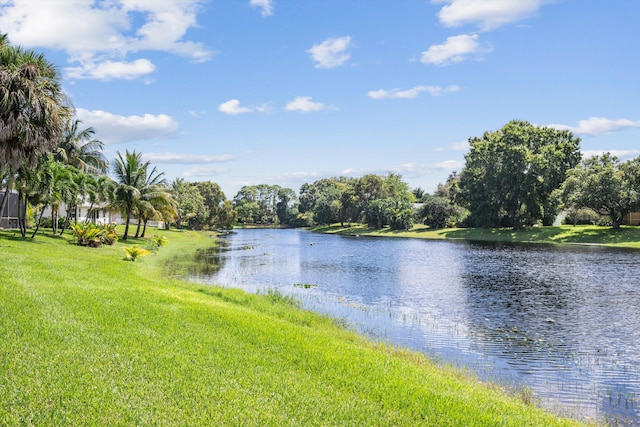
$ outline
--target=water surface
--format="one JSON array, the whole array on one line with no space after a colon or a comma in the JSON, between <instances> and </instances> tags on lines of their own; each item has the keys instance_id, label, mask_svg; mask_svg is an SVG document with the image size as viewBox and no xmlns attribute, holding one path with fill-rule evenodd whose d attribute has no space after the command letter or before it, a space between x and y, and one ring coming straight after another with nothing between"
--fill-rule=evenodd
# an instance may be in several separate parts
<instances>
[{"instance_id":1,"label":"water surface","mask_svg":"<svg viewBox=\"0 0 640 427\"><path fill-rule=\"evenodd\" d=\"M298 297L307 308L341 318L353 328L372 337L420 351L440 360L473 370L483 379L530 389L543 406L574 417L607 420L616 425L640 426L640 252L597 247L541 245L494 244L406 239L359 238L317 234L299 230L260 230L240 230L225 238L221 250L208 256L214 258L216 268L192 273L191 280L259 292L274 289Z\"/></svg>"}]
</instances>

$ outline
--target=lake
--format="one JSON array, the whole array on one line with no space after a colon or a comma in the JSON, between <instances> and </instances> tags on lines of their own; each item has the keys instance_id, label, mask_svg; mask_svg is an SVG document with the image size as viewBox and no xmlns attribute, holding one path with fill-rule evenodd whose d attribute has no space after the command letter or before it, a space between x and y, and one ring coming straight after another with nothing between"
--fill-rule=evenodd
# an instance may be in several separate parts
<instances>
[{"instance_id":1,"label":"lake","mask_svg":"<svg viewBox=\"0 0 640 427\"><path fill-rule=\"evenodd\" d=\"M306 308L341 319L347 326L373 338L423 352L438 361L456 365L474 372L482 379L529 391L540 404L561 414L583 419L589 418L609 421L614 425L640 426L640 252L591 246L500 244L410 239L348 237L313 233L302 230L240 230L224 238L218 251L198 254L203 265L188 278L193 281L240 288L252 292L263 292L272 289L297 297Z\"/></svg>"}]
</instances>

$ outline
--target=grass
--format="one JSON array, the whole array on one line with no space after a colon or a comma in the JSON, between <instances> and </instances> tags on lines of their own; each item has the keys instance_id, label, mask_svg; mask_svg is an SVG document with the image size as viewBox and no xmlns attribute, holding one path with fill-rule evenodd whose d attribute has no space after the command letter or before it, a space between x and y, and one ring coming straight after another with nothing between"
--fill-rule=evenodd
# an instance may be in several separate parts
<instances>
[{"instance_id":1,"label":"grass","mask_svg":"<svg viewBox=\"0 0 640 427\"><path fill-rule=\"evenodd\" d=\"M370 229L360 224L342 227L337 225L314 227L312 231L334 234L368 236L398 237L432 239L460 239L476 241L507 242L548 243L599 245L640 249L640 227L633 227L629 226L618 229L596 226L573 226L531 227L523 230L503 229L456 228L446 229L431 229L425 226L418 225L407 231L396 231L385 228L380 230Z\"/></svg>"},{"instance_id":2,"label":"grass","mask_svg":"<svg viewBox=\"0 0 640 427\"><path fill-rule=\"evenodd\" d=\"M32 240L15 237L12 232L0 231L0 251L3 261L0 270L0 426L123 426L136 425L207 426L214 425L271 426L317 425L434 426L581 426L579 421L558 418L501 391L498 387L484 384L452 368L437 367L422 355L376 343L342 328L326 317L298 309L292 300L277 294L253 295L241 291L192 284L167 277L165 265L178 254L216 244L206 233L163 231L170 243L153 255L134 263L124 261L122 242L96 249L71 245L68 237L58 238L41 235ZM130 239L125 245L145 245L141 239Z\"/></svg>"}]
</instances>

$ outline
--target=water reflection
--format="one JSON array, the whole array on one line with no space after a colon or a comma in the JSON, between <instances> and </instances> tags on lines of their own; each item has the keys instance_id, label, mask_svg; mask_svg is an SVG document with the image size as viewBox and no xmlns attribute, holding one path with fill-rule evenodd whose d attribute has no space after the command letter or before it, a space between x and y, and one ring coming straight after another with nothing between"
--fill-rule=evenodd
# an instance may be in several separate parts
<instances>
[{"instance_id":1,"label":"water reflection","mask_svg":"<svg viewBox=\"0 0 640 427\"><path fill-rule=\"evenodd\" d=\"M565 247L534 245L494 245L454 242L390 239L348 238L314 234L298 230L243 230L229 237L219 256L220 271L192 272L193 280L256 291L271 288L297 296L305 307L341 318L360 332L421 351L440 359L475 370L481 378L531 388L545 406L579 417L607 419L618 425L640 425L638 394L640 390L640 267L638 252L590 247ZM313 284L306 288L294 284Z\"/></svg>"}]
</instances>

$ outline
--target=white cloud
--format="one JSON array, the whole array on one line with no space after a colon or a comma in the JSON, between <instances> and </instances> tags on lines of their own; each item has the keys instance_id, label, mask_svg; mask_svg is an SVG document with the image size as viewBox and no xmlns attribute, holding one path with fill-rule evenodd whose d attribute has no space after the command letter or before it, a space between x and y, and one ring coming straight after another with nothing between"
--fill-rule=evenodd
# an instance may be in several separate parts
<instances>
[{"instance_id":1,"label":"white cloud","mask_svg":"<svg viewBox=\"0 0 640 427\"><path fill-rule=\"evenodd\" d=\"M393 98L398 99L409 99L416 98L421 92L426 92L433 96L439 96L447 93L459 91L461 87L454 85L444 88L437 86L416 86L410 89L406 90L395 89L389 90L380 89L375 91L369 91L367 95L371 98L376 100Z\"/></svg>"},{"instance_id":2,"label":"white cloud","mask_svg":"<svg viewBox=\"0 0 640 427\"><path fill-rule=\"evenodd\" d=\"M429 165L425 164L419 164L410 162L385 168L372 169L364 168L350 168L342 170L342 174L346 176L353 176L357 177L368 174L386 175L390 172L394 172L400 174L403 178L412 179L420 178L435 173L439 173L439 170L445 170L449 171L454 170L459 170L463 168L466 163L462 160L449 160L434 164Z\"/></svg>"},{"instance_id":3,"label":"white cloud","mask_svg":"<svg viewBox=\"0 0 640 427\"><path fill-rule=\"evenodd\" d=\"M445 65L462 62L468 56L472 54L483 53L489 52L492 48L488 45L483 48L478 41L478 34L464 34L462 35L448 37L446 41L442 44L430 46L427 51L422 52L421 62L426 64Z\"/></svg>"},{"instance_id":4,"label":"white cloud","mask_svg":"<svg viewBox=\"0 0 640 427\"><path fill-rule=\"evenodd\" d=\"M596 135L613 132L627 128L640 128L640 120L634 121L627 119L618 119L614 120L601 117L591 117L587 119L579 121L577 127L560 124L551 124L547 126L563 130L569 130L574 133L579 134L592 135Z\"/></svg>"},{"instance_id":5,"label":"white cloud","mask_svg":"<svg viewBox=\"0 0 640 427\"><path fill-rule=\"evenodd\" d=\"M153 72L155 68L147 58L130 58L144 51L163 51L186 57L195 62L207 61L214 54L202 44L184 39L187 31L197 25L196 18L201 0L183 0L179 1L161 0L112 0L108 1L80 0L50 1L16 0L9 2L4 1L0 10L0 28L9 35L11 42L30 48L42 47L66 51L70 63L77 64L66 70L72 78L94 78L106 80L116 78L133 78Z\"/></svg>"},{"instance_id":6,"label":"white cloud","mask_svg":"<svg viewBox=\"0 0 640 427\"><path fill-rule=\"evenodd\" d=\"M434 151L440 152L447 151L460 151L464 152L468 151L470 147L468 141L464 140L466 141L461 141L455 142L451 144L447 147L439 147L434 149Z\"/></svg>"},{"instance_id":7,"label":"white cloud","mask_svg":"<svg viewBox=\"0 0 640 427\"><path fill-rule=\"evenodd\" d=\"M240 107L240 101L236 99L232 99L219 105L218 109L222 112L231 115L236 115L244 113L248 113L253 111L253 109L248 107Z\"/></svg>"},{"instance_id":8,"label":"white cloud","mask_svg":"<svg viewBox=\"0 0 640 427\"><path fill-rule=\"evenodd\" d=\"M228 172L228 169L204 168L206 167L194 167L182 173L184 177L212 177L220 175L224 173Z\"/></svg>"},{"instance_id":9,"label":"white cloud","mask_svg":"<svg viewBox=\"0 0 640 427\"><path fill-rule=\"evenodd\" d=\"M299 96L293 100L288 103L285 108L286 110L291 111L312 112L321 110L325 108L324 103L314 102L311 101L311 97L305 96Z\"/></svg>"},{"instance_id":10,"label":"white cloud","mask_svg":"<svg viewBox=\"0 0 640 427\"><path fill-rule=\"evenodd\" d=\"M314 64L316 68L333 68L341 65L348 61L351 57L348 49L352 47L350 35L338 38L330 38L319 44L314 45L309 49L307 50L315 64Z\"/></svg>"},{"instance_id":11,"label":"white cloud","mask_svg":"<svg viewBox=\"0 0 640 427\"><path fill-rule=\"evenodd\" d=\"M538 11L542 4L551 2L549 0L433 0L432 3L447 3L442 8L438 14L440 22L446 26L452 27L456 27L467 24L477 24L484 31L491 30L510 23L534 16Z\"/></svg>"},{"instance_id":12,"label":"white cloud","mask_svg":"<svg viewBox=\"0 0 640 427\"><path fill-rule=\"evenodd\" d=\"M88 127L93 127L96 132L96 138L108 144L114 144L140 140L162 138L169 138L175 136L178 129L178 123L170 116L163 114L155 115L151 114L124 116L98 110L76 109L76 117L83 122L83 126Z\"/></svg>"},{"instance_id":13,"label":"white cloud","mask_svg":"<svg viewBox=\"0 0 640 427\"><path fill-rule=\"evenodd\" d=\"M85 63L78 67L71 67L66 69L68 77L74 79L94 79L101 80L124 79L131 80L152 73L155 69L155 65L146 59L139 59L132 62L122 62L104 61L100 63Z\"/></svg>"},{"instance_id":14,"label":"white cloud","mask_svg":"<svg viewBox=\"0 0 640 427\"><path fill-rule=\"evenodd\" d=\"M450 170L458 170L462 169L465 165L465 161L461 160L445 160L447 161L440 162L435 165L436 168Z\"/></svg>"},{"instance_id":15,"label":"white cloud","mask_svg":"<svg viewBox=\"0 0 640 427\"><path fill-rule=\"evenodd\" d=\"M617 157L622 160L633 158L640 155L640 150L584 150L582 154L583 159L587 159L593 156L601 156L605 153L609 153L613 156Z\"/></svg>"},{"instance_id":16,"label":"white cloud","mask_svg":"<svg viewBox=\"0 0 640 427\"><path fill-rule=\"evenodd\" d=\"M272 0L250 0L250 4L255 7L258 7L262 9L261 15L264 17L273 15L273 4Z\"/></svg>"},{"instance_id":17,"label":"white cloud","mask_svg":"<svg viewBox=\"0 0 640 427\"><path fill-rule=\"evenodd\" d=\"M226 162L234 159L234 156L229 154L217 155L204 155L196 154L192 155L169 152L160 152L158 153L146 153L142 156L147 160L157 163L186 164L196 164L215 163Z\"/></svg>"},{"instance_id":18,"label":"white cloud","mask_svg":"<svg viewBox=\"0 0 640 427\"><path fill-rule=\"evenodd\" d=\"M218 109L222 112L231 115L236 115L244 113L249 113L256 112L267 113L271 111L271 107L267 104L263 104L258 106L252 107L244 107L240 106L240 101L236 99L232 99L219 105Z\"/></svg>"}]
</instances>

